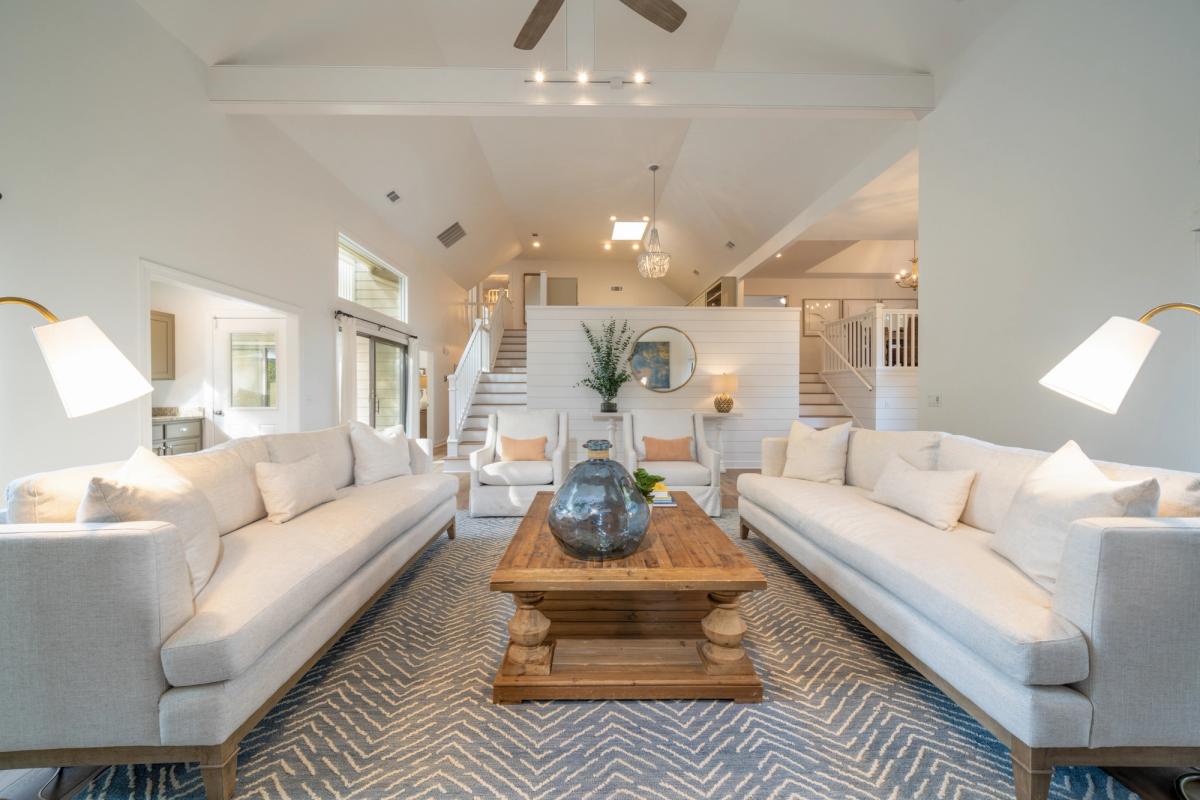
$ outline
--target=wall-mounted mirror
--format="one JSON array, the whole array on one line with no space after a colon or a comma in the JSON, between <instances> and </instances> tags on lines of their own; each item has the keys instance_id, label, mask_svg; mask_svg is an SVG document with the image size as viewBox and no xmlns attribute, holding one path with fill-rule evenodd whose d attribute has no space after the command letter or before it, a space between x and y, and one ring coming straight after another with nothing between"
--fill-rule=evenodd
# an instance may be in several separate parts
<instances>
[{"instance_id":1,"label":"wall-mounted mirror","mask_svg":"<svg viewBox=\"0 0 1200 800\"><path fill-rule=\"evenodd\" d=\"M652 391L663 393L676 391L688 383L694 375L696 366L696 350L690 338L681 330L667 326L658 326L643 332L634 342L629 356L630 369L635 382Z\"/></svg>"}]
</instances>

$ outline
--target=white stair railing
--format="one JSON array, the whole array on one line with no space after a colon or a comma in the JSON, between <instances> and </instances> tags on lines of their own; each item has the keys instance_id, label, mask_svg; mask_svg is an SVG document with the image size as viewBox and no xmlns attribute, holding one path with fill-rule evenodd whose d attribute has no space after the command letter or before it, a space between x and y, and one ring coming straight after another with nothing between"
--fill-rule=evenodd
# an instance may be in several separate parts
<instances>
[{"instance_id":1,"label":"white stair railing","mask_svg":"<svg viewBox=\"0 0 1200 800\"><path fill-rule=\"evenodd\" d=\"M447 456L454 457L459 455L458 449L463 430L466 424L481 375L491 370L498 354L513 308L511 301L505 294L493 306L484 306L481 318L476 320L455 372L447 378L448 386L448 402L450 410L450 430L447 442Z\"/></svg>"},{"instance_id":2,"label":"white stair railing","mask_svg":"<svg viewBox=\"0 0 1200 800\"><path fill-rule=\"evenodd\" d=\"M822 356L822 372L850 371L869 389L874 388L862 372L879 370L917 367L919 362L918 331L918 309L889 309L883 304L876 304L873 309L858 315L827 323L820 337L824 344Z\"/></svg>"}]
</instances>

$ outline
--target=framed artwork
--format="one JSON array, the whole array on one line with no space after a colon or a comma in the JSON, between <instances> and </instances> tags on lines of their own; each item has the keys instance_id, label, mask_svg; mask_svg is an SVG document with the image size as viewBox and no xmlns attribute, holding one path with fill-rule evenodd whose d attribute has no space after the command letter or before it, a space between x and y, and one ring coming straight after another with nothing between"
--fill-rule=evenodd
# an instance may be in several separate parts
<instances>
[{"instance_id":1,"label":"framed artwork","mask_svg":"<svg viewBox=\"0 0 1200 800\"><path fill-rule=\"evenodd\" d=\"M669 389L671 384L670 371L670 341L637 341L634 346L631 358L631 370L636 379L645 387L654 390Z\"/></svg>"},{"instance_id":2,"label":"framed artwork","mask_svg":"<svg viewBox=\"0 0 1200 800\"><path fill-rule=\"evenodd\" d=\"M902 309L917 309L917 302L916 298L896 299L884 299L843 299L843 318L855 317L872 309L876 303L883 303L886 307Z\"/></svg>"},{"instance_id":3,"label":"framed artwork","mask_svg":"<svg viewBox=\"0 0 1200 800\"><path fill-rule=\"evenodd\" d=\"M825 324L842 318L842 301L838 299L804 299L803 304L803 336L819 336L823 331Z\"/></svg>"}]
</instances>

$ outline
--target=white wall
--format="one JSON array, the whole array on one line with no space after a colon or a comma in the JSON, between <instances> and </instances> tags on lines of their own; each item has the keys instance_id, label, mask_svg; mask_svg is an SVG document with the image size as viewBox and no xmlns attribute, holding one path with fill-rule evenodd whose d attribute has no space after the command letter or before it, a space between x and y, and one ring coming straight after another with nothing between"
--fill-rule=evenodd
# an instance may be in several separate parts
<instances>
[{"instance_id":1,"label":"white wall","mask_svg":"<svg viewBox=\"0 0 1200 800\"><path fill-rule=\"evenodd\" d=\"M917 293L896 286L893 279L872 277L850 278L826 278L807 277L794 279L748 278L743 282L743 295L787 295L788 306L799 311L803 306L803 299L873 299L885 301L892 299L913 300ZM800 341L800 372L819 372L821 368L821 340L817 337L801 337L798 328L796 334Z\"/></svg>"},{"instance_id":2,"label":"white wall","mask_svg":"<svg viewBox=\"0 0 1200 800\"><path fill-rule=\"evenodd\" d=\"M5 294L32 296L63 317L90 314L129 357L147 347L139 297L139 258L220 281L300 308L301 427L314 428L336 422L335 329L331 314L337 289L337 236L342 231L409 275L411 328L421 337L420 347L435 350L443 375L463 341L462 288L416 258L415 253L361 202L266 119L218 115L206 101L204 66L146 15L133 0L107 0L103 3L5 3L0 11L0 153L6 155L0 204L0 284ZM0 397L0 483L31 471L126 457L147 427L135 404L67 421L29 331L40 320L26 310L6 306L0 314L0 357L5 382ZM444 383L432 384L442 439L446 417Z\"/></svg>"},{"instance_id":3,"label":"white wall","mask_svg":"<svg viewBox=\"0 0 1200 800\"><path fill-rule=\"evenodd\" d=\"M920 426L966 433L1002 443L1051 449L1074 437L1091 456L1161 466L1200 468L1200 320L1177 312L1154 320L1165 332L1116 417L1093 410L1039 387L1037 379L1111 315L1136 316L1159 302L1200 299L1200 243L1192 230L1200 226L1200 4L1194 0L1053 0L1024 0L969 50L943 83L936 110L920 124L922 394L942 394L941 408L921 407Z\"/></svg>"},{"instance_id":4,"label":"white wall","mask_svg":"<svg viewBox=\"0 0 1200 800\"><path fill-rule=\"evenodd\" d=\"M690 383L673 393L655 393L631 382L623 387L616 401L621 412L640 408L713 411L713 377L729 371L740 377L734 410L746 416L725 419L726 465L735 468L760 467L762 437L785 435L798 413L799 396L797 331L800 311L792 309L657 307L558 307L531 307L528 334L528 407L556 409L570 412L571 460L580 460L584 455L579 446L590 438L607 438L607 423L592 420L601 403L596 394L575 384L586 375L589 351L580 322L595 326L611 318L629 321L636 335L656 325L669 325L686 332L697 350L697 373Z\"/></svg>"},{"instance_id":5,"label":"white wall","mask_svg":"<svg viewBox=\"0 0 1200 800\"><path fill-rule=\"evenodd\" d=\"M543 270L551 277L574 277L578 279L578 305L583 306L683 306L686 302L661 280L643 278L638 272L633 258L614 256L610 259L591 261L559 261L535 259L515 259L494 271L510 274L513 303L519 317L524 297L524 273L536 273ZM612 285L622 285L623 291L611 292ZM614 247L622 246L618 242Z\"/></svg>"}]
</instances>

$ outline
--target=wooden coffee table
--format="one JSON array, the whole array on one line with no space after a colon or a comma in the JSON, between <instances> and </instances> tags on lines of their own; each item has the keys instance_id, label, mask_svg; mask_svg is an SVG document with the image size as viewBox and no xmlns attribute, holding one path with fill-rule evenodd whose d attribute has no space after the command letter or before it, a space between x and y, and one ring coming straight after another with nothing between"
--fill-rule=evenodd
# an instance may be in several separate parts
<instances>
[{"instance_id":1,"label":"wooden coffee table","mask_svg":"<svg viewBox=\"0 0 1200 800\"><path fill-rule=\"evenodd\" d=\"M511 639L493 684L493 703L514 703L537 699L728 699L743 703L762 700L762 684L740 643L747 628L737 608L741 594L766 588L766 579L685 492L672 493L679 507L653 509L648 532L638 552L623 559L601 562L580 561L566 554L553 538L546 519L552 493L539 493L490 579L490 590L512 594L516 610L508 626Z\"/></svg>"}]
</instances>

